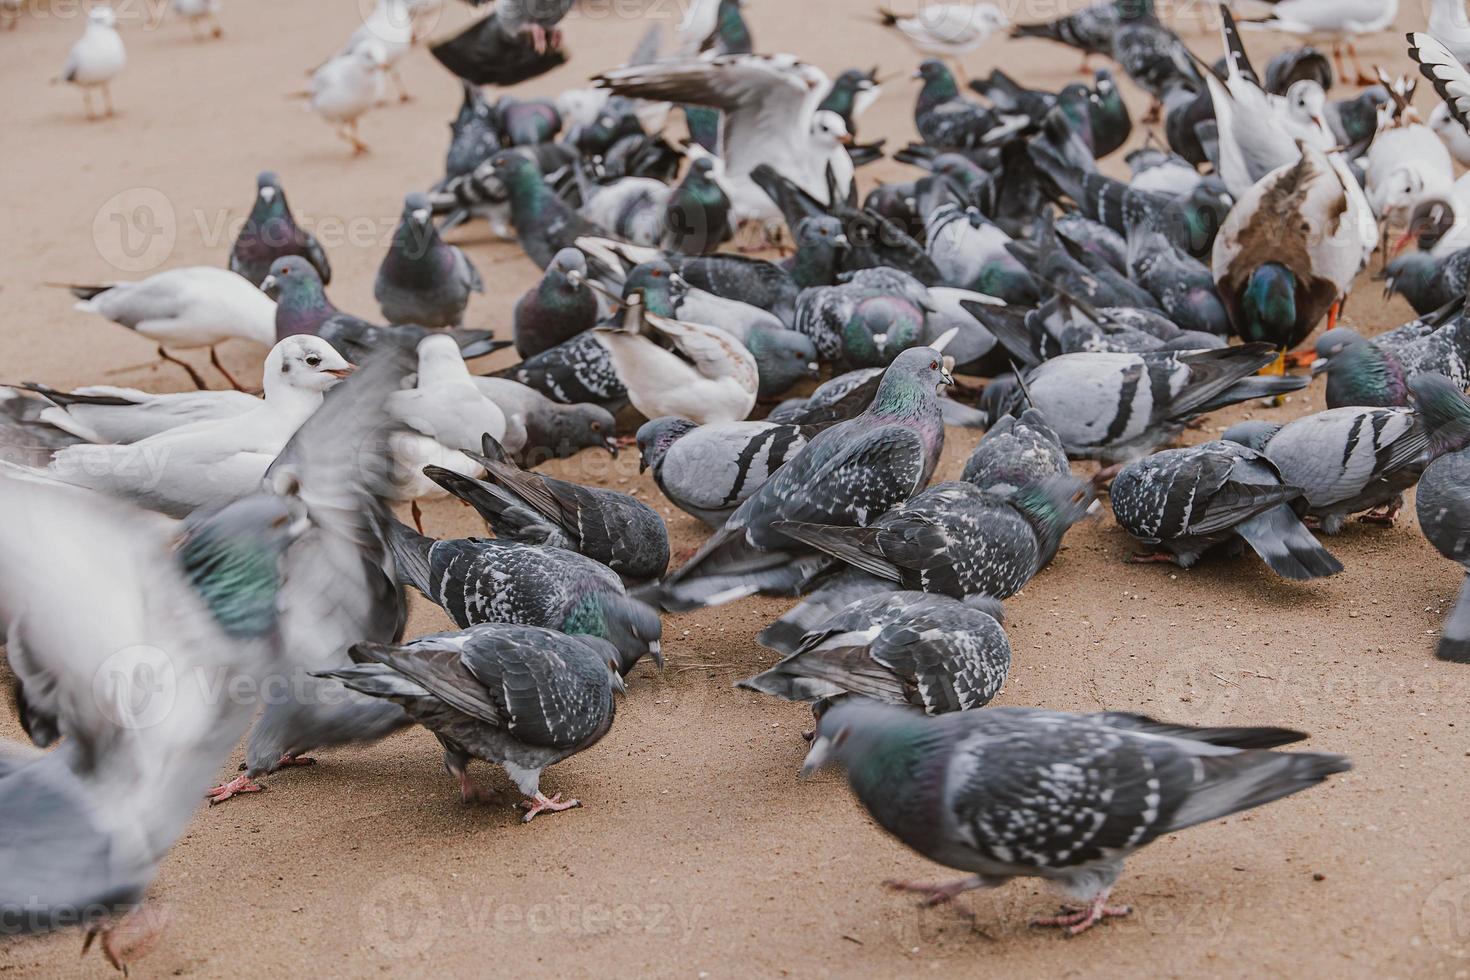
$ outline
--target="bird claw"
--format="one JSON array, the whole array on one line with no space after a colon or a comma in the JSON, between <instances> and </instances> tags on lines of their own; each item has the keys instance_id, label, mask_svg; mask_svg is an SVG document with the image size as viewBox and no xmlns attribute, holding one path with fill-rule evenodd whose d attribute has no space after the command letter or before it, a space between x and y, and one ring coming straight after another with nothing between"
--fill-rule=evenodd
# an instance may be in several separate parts
<instances>
[{"instance_id":1,"label":"bird claw","mask_svg":"<svg viewBox=\"0 0 1470 980\"><path fill-rule=\"evenodd\" d=\"M580 807L580 801L575 799L562 802L560 792L549 798L538 792L534 797L520 801L519 806L527 810L526 814L522 817L522 823L528 823L538 814L542 812L557 812Z\"/></svg>"},{"instance_id":2,"label":"bird claw","mask_svg":"<svg viewBox=\"0 0 1470 980\"><path fill-rule=\"evenodd\" d=\"M207 792L206 796L211 806L221 803L240 794L262 792L265 788L246 775L242 775L229 782L214 787Z\"/></svg>"},{"instance_id":3,"label":"bird claw","mask_svg":"<svg viewBox=\"0 0 1470 980\"><path fill-rule=\"evenodd\" d=\"M883 882L883 886L891 890L918 894L925 898L920 904L925 907L933 907L951 902L956 896L979 886L974 877L966 877L947 882L937 883L888 879Z\"/></svg>"},{"instance_id":4,"label":"bird claw","mask_svg":"<svg viewBox=\"0 0 1470 980\"><path fill-rule=\"evenodd\" d=\"M1083 907L1062 905L1059 915L1032 919L1030 923L1031 927L1055 927L1064 929L1069 936L1078 936L1106 918L1128 916L1132 911L1130 906L1106 906L1102 897L1089 906Z\"/></svg>"},{"instance_id":5,"label":"bird claw","mask_svg":"<svg viewBox=\"0 0 1470 980\"><path fill-rule=\"evenodd\" d=\"M86 955L96 938L101 935L100 948L105 961L125 976L129 974L128 962L147 954L168 925L168 912L164 907L141 906L120 917L89 928L84 937L82 956Z\"/></svg>"}]
</instances>

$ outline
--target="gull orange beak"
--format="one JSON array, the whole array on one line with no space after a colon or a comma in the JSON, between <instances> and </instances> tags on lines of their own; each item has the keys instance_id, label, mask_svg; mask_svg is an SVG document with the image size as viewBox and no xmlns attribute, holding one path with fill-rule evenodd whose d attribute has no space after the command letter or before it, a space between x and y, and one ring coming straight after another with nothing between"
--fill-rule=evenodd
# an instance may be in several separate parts
<instances>
[{"instance_id":1,"label":"gull orange beak","mask_svg":"<svg viewBox=\"0 0 1470 980\"><path fill-rule=\"evenodd\" d=\"M340 379L348 377L357 369L356 365L349 364L346 368L328 369L324 372Z\"/></svg>"}]
</instances>

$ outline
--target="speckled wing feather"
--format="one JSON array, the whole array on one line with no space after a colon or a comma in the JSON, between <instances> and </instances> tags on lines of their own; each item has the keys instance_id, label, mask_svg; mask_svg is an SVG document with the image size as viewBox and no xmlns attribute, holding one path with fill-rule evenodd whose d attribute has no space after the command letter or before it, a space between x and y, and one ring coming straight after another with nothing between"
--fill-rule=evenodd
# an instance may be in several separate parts
<instances>
[{"instance_id":1,"label":"speckled wing feather","mask_svg":"<svg viewBox=\"0 0 1470 980\"><path fill-rule=\"evenodd\" d=\"M604 722L611 697L608 665L594 657L571 656L554 644L576 644L592 650L596 640L558 636L545 630L499 626L470 634L461 658L467 671L479 681L503 707L507 729L519 741L532 745L559 748L574 747L596 735ZM608 656L616 656L610 645L605 644Z\"/></svg>"},{"instance_id":2,"label":"speckled wing feather","mask_svg":"<svg viewBox=\"0 0 1470 980\"><path fill-rule=\"evenodd\" d=\"M605 346L588 331L501 372L499 376L512 379L528 386L563 404L590 402L604 405L627 402L627 390L618 377Z\"/></svg>"}]
</instances>

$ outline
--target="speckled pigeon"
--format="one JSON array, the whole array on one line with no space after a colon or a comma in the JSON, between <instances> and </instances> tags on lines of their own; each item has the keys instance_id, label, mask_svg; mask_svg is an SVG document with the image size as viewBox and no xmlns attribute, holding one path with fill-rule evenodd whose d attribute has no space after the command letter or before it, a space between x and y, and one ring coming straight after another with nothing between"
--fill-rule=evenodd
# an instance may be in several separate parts
<instances>
[{"instance_id":1,"label":"speckled pigeon","mask_svg":"<svg viewBox=\"0 0 1470 980\"><path fill-rule=\"evenodd\" d=\"M433 732L444 747L444 766L458 781L464 802L487 797L471 779L466 768L473 757L501 765L523 795L524 823L541 813L580 807L579 800L541 794L539 781L542 770L595 744L611 727L615 711L613 694L624 690L616 650L605 640L519 625L488 624L453 633L432 634L401 646L359 644L352 651L359 664L321 673L358 692L400 704L412 718Z\"/></svg>"},{"instance_id":2,"label":"speckled pigeon","mask_svg":"<svg viewBox=\"0 0 1470 980\"><path fill-rule=\"evenodd\" d=\"M519 241L526 254L541 268L546 268L561 249L574 246L580 237L608 238L608 233L581 216L552 191L534 160L521 152L505 151L494 156L491 161L492 178L502 183L508 196L511 208L511 221Z\"/></svg>"},{"instance_id":3,"label":"speckled pigeon","mask_svg":"<svg viewBox=\"0 0 1470 980\"><path fill-rule=\"evenodd\" d=\"M756 421L717 423L702 426L677 416L666 416L643 423L636 436L640 452L640 472L652 468L656 483L671 503L713 528L719 529L741 504L786 462L797 454L818 431L819 427Z\"/></svg>"},{"instance_id":4,"label":"speckled pigeon","mask_svg":"<svg viewBox=\"0 0 1470 980\"><path fill-rule=\"evenodd\" d=\"M430 332L427 328L413 324L379 325L339 310L325 294L322 283L315 269L299 255L277 259L260 288L276 300L275 322L277 339L299 334L313 334L327 341L352 362L360 363L387 344L397 344L412 350ZM460 328L437 331L454 337L465 359L483 356L505 346L507 342L495 341L493 331Z\"/></svg>"},{"instance_id":5,"label":"speckled pigeon","mask_svg":"<svg viewBox=\"0 0 1470 980\"><path fill-rule=\"evenodd\" d=\"M469 174L501 149L496 107L487 101L479 86L462 79L463 99L459 113L451 124L451 142L446 152L445 177L435 189L441 189L449 180Z\"/></svg>"},{"instance_id":6,"label":"speckled pigeon","mask_svg":"<svg viewBox=\"0 0 1470 980\"><path fill-rule=\"evenodd\" d=\"M523 467L533 467L551 459L569 458L586 448L603 448L616 457L618 448L615 438L615 420L607 410L589 403L566 405L554 401L535 389L506 378L476 377L471 379L482 394L499 406L506 419L506 435L502 443L513 458Z\"/></svg>"},{"instance_id":7,"label":"speckled pigeon","mask_svg":"<svg viewBox=\"0 0 1470 980\"><path fill-rule=\"evenodd\" d=\"M420 535L396 520L390 527L389 542L396 560L398 577L444 609L460 628L490 622L540 626L571 634L594 636L610 641L619 650L625 675L645 653L661 665L661 623L657 612L640 601L628 597L618 576L604 564L562 548L486 539L437 540Z\"/></svg>"},{"instance_id":8,"label":"speckled pigeon","mask_svg":"<svg viewBox=\"0 0 1470 980\"><path fill-rule=\"evenodd\" d=\"M1042 412L1028 407L1020 416L1006 416L995 422L969 455L960 478L992 494L1003 496L1023 486L1038 483L1053 477L1070 475L1069 463L1059 438L1046 422Z\"/></svg>"},{"instance_id":9,"label":"speckled pigeon","mask_svg":"<svg viewBox=\"0 0 1470 980\"><path fill-rule=\"evenodd\" d=\"M942 483L923 492L864 527L834 527L805 522L779 521L774 528L859 569L912 590L940 593L959 599L977 595L1003 599L1015 594L1054 556L1067 529L1084 515L1092 497L1087 482L1064 476L1018 488L1005 496L992 494L966 482Z\"/></svg>"},{"instance_id":10,"label":"speckled pigeon","mask_svg":"<svg viewBox=\"0 0 1470 980\"><path fill-rule=\"evenodd\" d=\"M1138 354L1104 353L1071 353L1054 358L1025 373L1022 385L1008 390L993 408L992 418L1020 411L1026 404L1041 410L1071 457L1117 462L1138 458L1176 435L1189 420L1211 410L1253 398L1298 390L1306 386L1310 378L1252 376L1275 359L1275 349L1265 342L1189 353L1157 352Z\"/></svg>"},{"instance_id":11,"label":"speckled pigeon","mask_svg":"<svg viewBox=\"0 0 1470 980\"><path fill-rule=\"evenodd\" d=\"M656 594L666 609L675 610L730 601L762 590L791 591L828 562L774 528L776 522L785 520L860 527L921 490L929 480L943 445L944 431L936 388L952 381L937 350L921 346L902 352L886 370L871 406L860 415L822 431L757 490L685 565L668 577Z\"/></svg>"},{"instance_id":12,"label":"speckled pigeon","mask_svg":"<svg viewBox=\"0 0 1470 980\"><path fill-rule=\"evenodd\" d=\"M1113 481L1109 495L1118 523L1133 537L1160 550L1154 554L1135 556L1134 561L1166 560L1188 569L1205 551L1236 538L1243 539L1274 571L1286 578L1302 580L1334 574L1342 570L1342 565L1313 537L1291 507L1303 495L1300 488L1286 484L1275 464L1261 453L1231 442L1215 441L1191 447L1163 451L1127 465Z\"/></svg>"},{"instance_id":13,"label":"speckled pigeon","mask_svg":"<svg viewBox=\"0 0 1470 980\"><path fill-rule=\"evenodd\" d=\"M596 324L599 310L597 296L587 284L587 259L577 248L560 249L547 266L540 281L519 298L513 310L513 338L517 352L523 360L555 347Z\"/></svg>"},{"instance_id":14,"label":"speckled pigeon","mask_svg":"<svg viewBox=\"0 0 1470 980\"><path fill-rule=\"evenodd\" d=\"M1361 520L1370 523L1391 524L1401 506L1403 492L1417 482L1427 464L1437 456L1470 445L1470 400L1453 384L1439 375L1419 375L1408 382L1416 408L1338 408L1300 418L1281 426L1257 420L1235 424L1222 437L1265 453L1280 471L1284 481L1302 489L1307 503L1306 514L1319 521L1325 534L1338 534L1349 515L1371 509Z\"/></svg>"},{"instance_id":15,"label":"speckled pigeon","mask_svg":"<svg viewBox=\"0 0 1470 980\"><path fill-rule=\"evenodd\" d=\"M812 708L819 718L828 700L853 694L892 704L916 707L931 715L983 707L999 693L1010 667L1011 649L1004 630L991 614L945 596L902 590L855 601L805 636L799 649L768 670L735 685L785 699L816 702Z\"/></svg>"},{"instance_id":16,"label":"speckled pigeon","mask_svg":"<svg viewBox=\"0 0 1470 980\"><path fill-rule=\"evenodd\" d=\"M1342 755L1261 751L1305 738L1302 733L1276 728L1191 728L1120 713L1077 714L1008 706L929 717L911 710L854 700L834 707L819 721L817 735L802 770L807 775L834 761L845 766L852 791L881 827L921 854L969 875L949 883L889 882L892 888L924 895L929 906L943 903L968 890L1000 886L1014 877L1039 877L1055 883L1077 904L1033 924L1062 927L1074 936L1107 917L1129 914L1129 908L1109 906L1107 900L1129 854L1163 836L1297 793L1352 767Z\"/></svg>"},{"instance_id":17,"label":"speckled pigeon","mask_svg":"<svg viewBox=\"0 0 1470 980\"><path fill-rule=\"evenodd\" d=\"M233 245L229 259L229 268L259 286L269 273L273 262L284 256L300 256L310 262L324 283L331 282L331 267L325 252L314 236L297 225L291 212L283 189L276 173L264 170L257 176L257 195L251 211Z\"/></svg>"},{"instance_id":18,"label":"speckled pigeon","mask_svg":"<svg viewBox=\"0 0 1470 980\"><path fill-rule=\"evenodd\" d=\"M1369 340L1344 326L1327 331L1317 340L1316 351L1321 363L1314 363L1314 372L1327 372L1326 394L1328 407L1368 406L1383 407L1408 405L1408 379L1423 373L1441 374L1463 388L1470 383L1470 318L1458 309L1446 317L1426 317Z\"/></svg>"},{"instance_id":19,"label":"speckled pigeon","mask_svg":"<svg viewBox=\"0 0 1470 980\"><path fill-rule=\"evenodd\" d=\"M412 323L427 327L451 327L460 325L471 292L484 292L484 286L477 271L459 248L442 241L432 222L429 201L425 195L415 192L405 198L404 211L387 252L379 267L373 292L386 319L393 323Z\"/></svg>"},{"instance_id":20,"label":"speckled pigeon","mask_svg":"<svg viewBox=\"0 0 1470 980\"><path fill-rule=\"evenodd\" d=\"M1416 489L1416 511L1419 523L1427 539L1443 556L1464 566L1470 574L1470 453L1458 451L1444 454L1427 467ZM1470 577L1468 577L1444 623L1435 654L1439 659L1470 664Z\"/></svg>"},{"instance_id":21,"label":"speckled pigeon","mask_svg":"<svg viewBox=\"0 0 1470 980\"><path fill-rule=\"evenodd\" d=\"M586 486L524 471L507 460L504 449L488 433L484 437L484 455L467 454L487 472L482 480L435 466L425 467L424 473L454 496L472 505L500 539L553 546L576 552L608 566L626 580L642 581L662 576L669 562L668 534L662 518L645 503L622 491Z\"/></svg>"},{"instance_id":22,"label":"speckled pigeon","mask_svg":"<svg viewBox=\"0 0 1470 980\"><path fill-rule=\"evenodd\" d=\"M614 369L609 352L592 331L586 331L558 345L497 373L497 377L508 378L535 389L553 400L565 404L593 403L615 413L628 402L628 392Z\"/></svg>"}]
</instances>

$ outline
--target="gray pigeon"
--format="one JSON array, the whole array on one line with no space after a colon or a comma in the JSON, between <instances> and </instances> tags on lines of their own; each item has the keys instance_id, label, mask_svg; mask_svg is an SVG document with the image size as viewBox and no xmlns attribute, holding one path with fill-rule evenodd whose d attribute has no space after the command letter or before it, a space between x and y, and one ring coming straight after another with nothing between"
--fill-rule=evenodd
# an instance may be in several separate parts
<instances>
[{"instance_id":1,"label":"gray pigeon","mask_svg":"<svg viewBox=\"0 0 1470 980\"><path fill-rule=\"evenodd\" d=\"M298 430L264 475L267 491L301 499L312 527L291 545L284 565L291 587L279 631L288 662L261 690L285 694L268 697L247 741L244 773L210 791L211 804L262 789L256 779L281 767L312 764L303 754L315 748L376 740L409 723L408 717L394 705L350 693L334 683L311 678L310 672L347 664L347 649L357 642L397 642L408 619L406 598L396 579L385 536L391 516L387 500L393 492L390 440L399 430L385 408L388 394L399 389L416 362L411 350L390 346L333 389L323 404Z\"/></svg>"},{"instance_id":2,"label":"gray pigeon","mask_svg":"<svg viewBox=\"0 0 1470 980\"><path fill-rule=\"evenodd\" d=\"M597 296L587 284L587 260L579 249L568 247L557 252L538 283L525 293L515 305L513 313L513 337L517 353L525 360L558 345L595 325L599 309Z\"/></svg>"},{"instance_id":3,"label":"gray pigeon","mask_svg":"<svg viewBox=\"0 0 1470 980\"><path fill-rule=\"evenodd\" d=\"M1011 648L1003 628L991 614L944 596L908 591L871 596L852 603L805 636L799 649L769 669L736 685L789 700L811 701L819 719L828 699L857 695L886 703L919 708L932 715L983 707L998 694L1010 668Z\"/></svg>"},{"instance_id":4,"label":"gray pigeon","mask_svg":"<svg viewBox=\"0 0 1470 980\"><path fill-rule=\"evenodd\" d=\"M614 413L628 403L628 392L613 366L608 349L598 340L595 331L585 331L569 340L511 367L498 372L495 376L516 381L540 392L555 401L565 404L592 403Z\"/></svg>"},{"instance_id":5,"label":"gray pigeon","mask_svg":"<svg viewBox=\"0 0 1470 980\"><path fill-rule=\"evenodd\" d=\"M1093 495L1088 484L1069 475L1022 487L1005 496L994 495L967 482L942 483L921 493L863 527L836 527L804 522L779 521L772 526L792 538L819 549L856 568L907 589L944 594L957 599L980 595L1002 600L1015 594L1054 556L1065 531L1084 515Z\"/></svg>"},{"instance_id":6,"label":"gray pigeon","mask_svg":"<svg viewBox=\"0 0 1470 980\"><path fill-rule=\"evenodd\" d=\"M616 650L605 640L519 625L487 624L456 633L433 634L399 647L364 643L352 649L358 664L322 673L361 693L396 703L437 736L444 748L444 766L458 780L465 803L485 796L466 771L472 757L500 764L525 797L523 823L543 812L556 812L580 806L579 800L545 796L538 787L542 770L593 745L609 731L615 714L613 693L624 691Z\"/></svg>"},{"instance_id":7,"label":"gray pigeon","mask_svg":"<svg viewBox=\"0 0 1470 980\"><path fill-rule=\"evenodd\" d=\"M602 563L561 548L485 539L437 540L420 535L396 520L390 527L390 542L401 578L445 610L461 629L485 623L511 623L555 629L568 634L598 637L609 641L618 649L624 675L647 653L661 667L661 621L656 610L627 596L619 576Z\"/></svg>"},{"instance_id":8,"label":"gray pigeon","mask_svg":"<svg viewBox=\"0 0 1470 980\"><path fill-rule=\"evenodd\" d=\"M736 509L786 462L797 454L818 431L819 427L756 421L717 423L702 426L677 416L667 416L644 423L636 433L640 454L640 472L652 468L656 483L671 503L713 528L719 529Z\"/></svg>"},{"instance_id":9,"label":"gray pigeon","mask_svg":"<svg viewBox=\"0 0 1470 980\"><path fill-rule=\"evenodd\" d=\"M1162 550L1133 558L1137 561L1165 560L1189 568L1210 548L1238 538L1244 540L1274 571L1286 578L1304 580L1341 572L1343 565L1318 543L1291 508L1302 497L1302 489L1286 484L1274 462L1259 452L1230 442L1214 441L1191 447L1160 452L1127 465L1113 481L1109 494L1117 521L1134 538Z\"/></svg>"},{"instance_id":10,"label":"gray pigeon","mask_svg":"<svg viewBox=\"0 0 1470 980\"><path fill-rule=\"evenodd\" d=\"M460 324L471 292L484 292L484 286L478 272L459 248L444 242L432 223L430 203L424 194L416 192L406 196L402 216L386 255L379 267L374 286L374 294L386 319L393 324L411 323L426 327L454 327Z\"/></svg>"},{"instance_id":11,"label":"gray pigeon","mask_svg":"<svg viewBox=\"0 0 1470 980\"><path fill-rule=\"evenodd\" d=\"M316 238L296 224L279 179L273 171L262 171L257 178L257 194L250 213L232 247L228 267L257 286L261 285L276 260L286 256L300 256L314 267L323 283L331 283L331 268L327 256Z\"/></svg>"},{"instance_id":12,"label":"gray pigeon","mask_svg":"<svg viewBox=\"0 0 1470 980\"><path fill-rule=\"evenodd\" d=\"M780 520L860 527L921 490L928 482L943 446L944 431L936 388L953 382L939 352L931 347L904 350L886 370L871 405L864 413L821 432L759 488L687 563L667 578L657 592L659 602L671 611L718 604L766 590L790 592L828 563L775 527Z\"/></svg>"},{"instance_id":13,"label":"gray pigeon","mask_svg":"<svg viewBox=\"0 0 1470 980\"><path fill-rule=\"evenodd\" d=\"M1128 914L1131 909L1107 904L1128 855L1163 836L1300 792L1352 767L1342 755L1262 751L1305 738L1302 733L1276 728L1193 728L1121 713L1077 714L1008 706L929 717L911 710L854 700L835 707L822 717L802 771L806 775L834 762L845 766L853 792L880 826L925 857L969 874L947 883L889 882L889 887L922 895L932 907L973 889L997 887L1016 877L1038 877L1056 883L1075 904L1033 925L1061 927L1074 936L1108 917Z\"/></svg>"},{"instance_id":14,"label":"gray pigeon","mask_svg":"<svg viewBox=\"0 0 1470 980\"><path fill-rule=\"evenodd\" d=\"M533 388L507 378L475 377L472 381L481 393L500 408L506 419L506 434L503 445L522 466L533 467L550 459L568 458L586 448L603 448L616 457L615 420L609 411L595 404L565 405L552 400Z\"/></svg>"},{"instance_id":15,"label":"gray pigeon","mask_svg":"<svg viewBox=\"0 0 1470 980\"><path fill-rule=\"evenodd\" d=\"M1069 462L1060 440L1038 409L1028 408L1018 416L1006 416L994 422L967 459L961 479L993 494L1005 495L1022 486L1038 483L1053 477L1070 475Z\"/></svg>"},{"instance_id":16,"label":"gray pigeon","mask_svg":"<svg viewBox=\"0 0 1470 980\"><path fill-rule=\"evenodd\" d=\"M1456 451L1441 456L1426 468L1416 489L1416 510L1419 523L1427 539L1443 556L1464 566L1470 573L1470 452ZM1440 659L1460 663L1470 663L1470 577L1466 578L1454 606L1445 621L1435 655Z\"/></svg>"},{"instance_id":17,"label":"gray pigeon","mask_svg":"<svg viewBox=\"0 0 1470 980\"><path fill-rule=\"evenodd\" d=\"M0 612L22 725L37 745L65 739L46 756L22 756L14 745L0 743L0 917L9 935L78 927L102 936L102 953L117 968L162 925L134 912L168 850L183 833L220 766L249 724L255 705L248 699L219 696L221 691L256 688L282 653L279 620L288 593L281 556L307 524L299 500L259 494L177 524L109 498L77 490L0 477L0 500L8 513L25 516L0 528Z\"/></svg>"},{"instance_id":18,"label":"gray pigeon","mask_svg":"<svg viewBox=\"0 0 1470 980\"><path fill-rule=\"evenodd\" d=\"M1423 373L1443 374L1462 388L1470 383L1470 319L1459 309L1447 317L1420 318L1368 341L1351 328L1339 327L1323 333L1316 342L1318 361L1313 364L1314 373L1327 372L1326 392L1328 408L1408 405L1408 379Z\"/></svg>"},{"instance_id":19,"label":"gray pigeon","mask_svg":"<svg viewBox=\"0 0 1470 980\"><path fill-rule=\"evenodd\" d=\"M1338 408L1300 418L1284 425L1253 421L1231 425L1222 438L1257 449L1272 460L1286 483L1303 489L1308 516L1319 521L1325 534L1337 534L1351 514L1372 510L1360 519L1370 523L1391 524L1403 503L1403 491L1414 485L1430 461L1447 451L1458 450L1470 443L1470 401L1456 386L1440 375L1419 375L1408 383L1416 408Z\"/></svg>"},{"instance_id":20,"label":"gray pigeon","mask_svg":"<svg viewBox=\"0 0 1470 980\"><path fill-rule=\"evenodd\" d=\"M1190 420L1206 412L1249 399L1298 390L1306 386L1309 377L1254 377L1255 372L1273 362L1278 354L1270 344L1258 343L1196 352L1106 353L1077 353L1058 356L1025 373L1020 386L1001 386L1002 396L988 403L992 419L1021 411L1027 404L1041 411L1060 439L1070 458L1095 458L1111 463L1136 459L1176 436Z\"/></svg>"},{"instance_id":21,"label":"gray pigeon","mask_svg":"<svg viewBox=\"0 0 1470 980\"><path fill-rule=\"evenodd\" d=\"M467 454L487 472L484 480L470 477L436 466L426 466L423 473L454 496L473 506L499 539L552 546L576 552L608 566L625 580L646 581L664 574L670 557L668 534L662 518L646 504L632 496L616 490L585 486L525 471L509 462L501 446L488 434L484 434L484 455Z\"/></svg>"}]
</instances>

